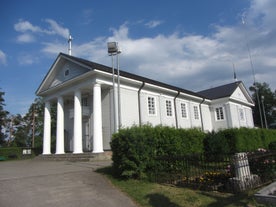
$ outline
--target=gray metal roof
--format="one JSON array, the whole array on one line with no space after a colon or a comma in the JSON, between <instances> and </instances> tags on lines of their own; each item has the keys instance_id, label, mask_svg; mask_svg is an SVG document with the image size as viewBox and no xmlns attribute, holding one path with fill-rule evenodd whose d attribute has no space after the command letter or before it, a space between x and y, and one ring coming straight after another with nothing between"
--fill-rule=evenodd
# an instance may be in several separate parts
<instances>
[{"instance_id":1,"label":"gray metal roof","mask_svg":"<svg viewBox=\"0 0 276 207\"><path fill-rule=\"evenodd\" d=\"M212 100L215 99L227 97L230 97L237 88L242 82L240 81L236 81L236 82L220 86L216 87L201 91L198 92L200 95Z\"/></svg>"},{"instance_id":2,"label":"gray metal roof","mask_svg":"<svg viewBox=\"0 0 276 207\"><path fill-rule=\"evenodd\" d=\"M120 69L120 76L124 77L129 78L143 82L155 85L169 89L184 93L194 96L202 98L204 98L204 97L197 93L181 88L177 87L164 83L154 80L141 76L137 75L124 71ZM112 73L112 68L104 65L93 62L80 58L72 56L62 53L60 53L59 56L64 56L67 58L80 63L89 67L93 69L97 69L105 72ZM117 69L115 69L115 74L117 74Z\"/></svg>"}]
</instances>

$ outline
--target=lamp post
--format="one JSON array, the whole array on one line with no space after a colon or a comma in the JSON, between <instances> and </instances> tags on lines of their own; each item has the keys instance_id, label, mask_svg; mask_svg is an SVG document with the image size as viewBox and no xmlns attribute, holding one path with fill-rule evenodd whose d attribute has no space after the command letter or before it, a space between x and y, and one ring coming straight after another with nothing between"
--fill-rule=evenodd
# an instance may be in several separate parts
<instances>
[{"instance_id":1,"label":"lamp post","mask_svg":"<svg viewBox=\"0 0 276 207\"><path fill-rule=\"evenodd\" d=\"M265 124L265 128L267 129L268 128L267 123L265 110L264 105L264 96L261 96L262 105L264 118Z\"/></svg>"},{"instance_id":2,"label":"lamp post","mask_svg":"<svg viewBox=\"0 0 276 207\"><path fill-rule=\"evenodd\" d=\"M114 120L114 131L117 132L119 127L120 130L121 122L121 112L120 89L120 80L119 61L119 57L118 57L121 52L118 48L118 43L116 42L108 42L107 45L108 49L108 53L112 58L112 71L113 89L113 102ZM117 83L118 89L117 94L118 104L116 109L116 106L117 102L116 99L116 95L115 90L116 92L115 79L115 78L114 59L115 54L117 57Z\"/></svg>"}]
</instances>

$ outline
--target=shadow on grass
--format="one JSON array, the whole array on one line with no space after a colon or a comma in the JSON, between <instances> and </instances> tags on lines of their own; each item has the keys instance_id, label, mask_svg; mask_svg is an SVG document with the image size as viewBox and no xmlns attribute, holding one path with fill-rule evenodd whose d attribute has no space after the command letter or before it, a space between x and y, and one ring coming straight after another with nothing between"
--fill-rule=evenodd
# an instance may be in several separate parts
<instances>
[{"instance_id":1,"label":"shadow on grass","mask_svg":"<svg viewBox=\"0 0 276 207\"><path fill-rule=\"evenodd\" d=\"M152 193L154 194L150 194L145 197L149 199L149 204L153 207L180 207L179 205L174 203L170 201L170 199L163 195L158 193Z\"/></svg>"},{"instance_id":2,"label":"shadow on grass","mask_svg":"<svg viewBox=\"0 0 276 207\"><path fill-rule=\"evenodd\" d=\"M214 199L216 201L212 203L207 205L207 207L214 207L231 206L239 206L241 207L246 206L250 206L248 202L250 198L249 198L250 196L244 193L238 194L230 194L226 196L222 196L221 194L216 195L213 191L212 193L206 192L201 192L202 195L207 196ZM258 204L257 206L259 206ZM261 204L260 206L262 206Z\"/></svg>"}]
</instances>

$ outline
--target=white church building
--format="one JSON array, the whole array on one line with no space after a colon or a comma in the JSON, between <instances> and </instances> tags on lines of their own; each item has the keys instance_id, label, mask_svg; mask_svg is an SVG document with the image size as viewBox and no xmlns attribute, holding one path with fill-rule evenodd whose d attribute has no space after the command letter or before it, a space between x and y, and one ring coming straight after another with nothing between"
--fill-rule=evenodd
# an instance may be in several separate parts
<instances>
[{"instance_id":1,"label":"white church building","mask_svg":"<svg viewBox=\"0 0 276 207\"><path fill-rule=\"evenodd\" d=\"M120 71L120 86L118 91L118 84L113 85L113 76L117 82L117 69L114 76L112 68L83 59L60 53L43 80L35 94L42 97L45 103L44 116L43 154L63 154L68 152L77 153L89 152L100 153L110 149L110 143L112 134L120 128L129 127L136 125L150 124L154 126L159 125L170 126L178 128L199 128L204 131L216 131L221 129L245 127L254 128L252 112L253 102L243 83L239 81L199 92L194 92L123 71ZM56 119L56 151L51 153L51 118ZM55 105L57 106L56 117L52 114L50 108Z\"/></svg>"}]
</instances>

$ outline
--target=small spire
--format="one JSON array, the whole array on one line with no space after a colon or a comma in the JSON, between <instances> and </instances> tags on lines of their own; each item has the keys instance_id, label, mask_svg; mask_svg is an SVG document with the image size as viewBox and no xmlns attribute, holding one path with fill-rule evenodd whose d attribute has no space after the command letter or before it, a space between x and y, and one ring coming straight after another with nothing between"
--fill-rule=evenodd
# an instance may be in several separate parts
<instances>
[{"instance_id":1,"label":"small spire","mask_svg":"<svg viewBox=\"0 0 276 207\"><path fill-rule=\"evenodd\" d=\"M68 47L68 53L71 57L72 51L72 41L73 39L71 35L69 35L68 44L69 44Z\"/></svg>"},{"instance_id":2,"label":"small spire","mask_svg":"<svg viewBox=\"0 0 276 207\"><path fill-rule=\"evenodd\" d=\"M233 67L234 79L236 83L238 80L236 74L235 66L233 62Z\"/></svg>"}]
</instances>

